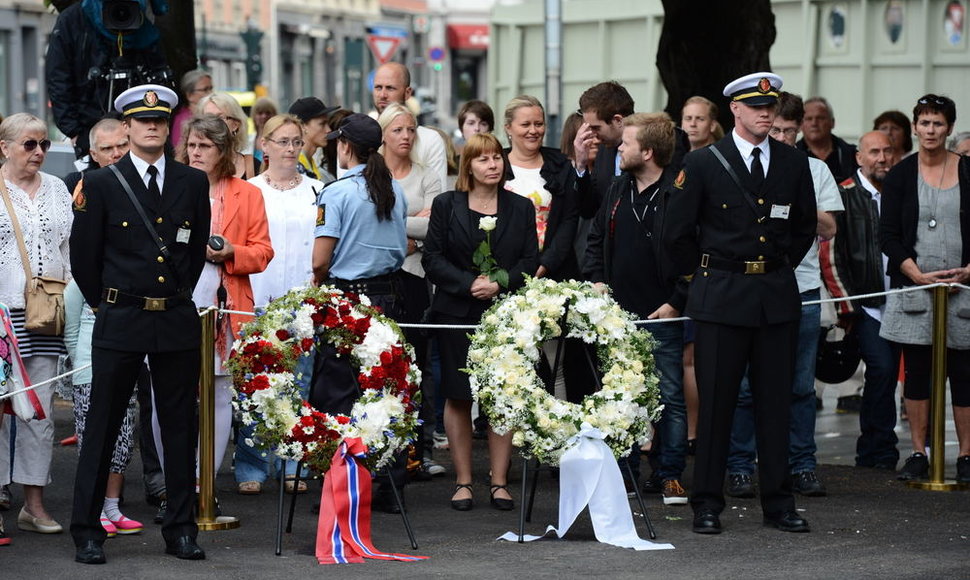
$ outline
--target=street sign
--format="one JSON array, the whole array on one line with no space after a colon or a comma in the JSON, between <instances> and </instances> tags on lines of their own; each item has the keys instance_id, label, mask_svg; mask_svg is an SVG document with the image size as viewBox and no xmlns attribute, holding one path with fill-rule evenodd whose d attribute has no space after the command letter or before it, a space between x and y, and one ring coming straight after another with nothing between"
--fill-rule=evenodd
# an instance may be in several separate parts
<instances>
[{"instance_id":1,"label":"street sign","mask_svg":"<svg viewBox=\"0 0 970 580\"><path fill-rule=\"evenodd\" d=\"M386 36L368 35L366 41L372 52L379 64L384 64L390 61L400 46L402 39L401 37Z\"/></svg>"},{"instance_id":2,"label":"street sign","mask_svg":"<svg viewBox=\"0 0 970 580\"><path fill-rule=\"evenodd\" d=\"M392 24L377 23L366 26L366 30L367 34L366 41L372 52L379 64L384 64L390 61L393 57L402 43L408 38L408 30L400 26Z\"/></svg>"},{"instance_id":3,"label":"street sign","mask_svg":"<svg viewBox=\"0 0 970 580\"><path fill-rule=\"evenodd\" d=\"M428 52L430 61L437 62L443 60L445 56L445 50L440 47L431 47Z\"/></svg>"}]
</instances>

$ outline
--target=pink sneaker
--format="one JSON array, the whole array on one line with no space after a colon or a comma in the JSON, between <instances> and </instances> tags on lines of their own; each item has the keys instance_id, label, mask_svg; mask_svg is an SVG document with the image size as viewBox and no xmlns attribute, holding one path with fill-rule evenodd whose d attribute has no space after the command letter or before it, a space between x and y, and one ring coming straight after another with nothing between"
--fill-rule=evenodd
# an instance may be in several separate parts
<instances>
[{"instance_id":1,"label":"pink sneaker","mask_svg":"<svg viewBox=\"0 0 970 580\"><path fill-rule=\"evenodd\" d=\"M119 519L110 521L116 529L118 534L125 535L136 534L142 531L143 527L142 523L128 518L126 516L122 515Z\"/></svg>"},{"instance_id":2,"label":"pink sneaker","mask_svg":"<svg viewBox=\"0 0 970 580\"><path fill-rule=\"evenodd\" d=\"M100 519L101 524L107 533L107 537L111 538L117 535L118 531L115 525L106 516L102 516Z\"/></svg>"}]
</instances>

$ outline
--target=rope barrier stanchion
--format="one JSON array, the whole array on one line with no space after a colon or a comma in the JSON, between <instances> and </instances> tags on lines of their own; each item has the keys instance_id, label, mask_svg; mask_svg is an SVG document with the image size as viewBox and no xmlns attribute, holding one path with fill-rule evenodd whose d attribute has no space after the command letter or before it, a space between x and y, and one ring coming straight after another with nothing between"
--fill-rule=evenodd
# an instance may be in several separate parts
<instances>
[{"instance_id":1,"label":"rope barrier stanchion","mask_svg":"<svg viewBox=\"0 0 970 580\"><path fill-rule=\"evenodd\" d=\"M933 288L932 366L931 372L930 423L932 427L929 481L908 481L907 485L914 488L933 491L953 491L966 489L970 486L953 481L947 481L944 477L945 455L946 364L946 326L949 288L946 284Z\"/></svg>"},{"instance_id":2,"label":"rope barrier stanchion","mask_svg":"<svg viewBox=\"0 0 970 580\"><path fill-rule=\"evenodd\" d=\"M215 384L214 375L215 340L217 309L208 309L201 314L202 333L201 364L199 387L199 485L197 526L200 531L236 529L241 525L239 519L232 516L217 516L214 493L215 476L216 466L214 466L215 448Z\"/></svg>"}]
</instances>

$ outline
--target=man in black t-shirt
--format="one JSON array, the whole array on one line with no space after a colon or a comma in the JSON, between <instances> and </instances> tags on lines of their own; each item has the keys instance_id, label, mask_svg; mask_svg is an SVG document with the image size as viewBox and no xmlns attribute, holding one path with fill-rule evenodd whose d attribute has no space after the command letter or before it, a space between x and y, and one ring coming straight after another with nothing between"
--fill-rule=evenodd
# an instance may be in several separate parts
<instances>
[{"instance_id":1,"label":"man in black t-shirt","mask_svg":"<svg viewBox=\"0 0 970 580\"><path fill-rule=\"evenodd\" d=\"M614 178L592 224L585 256L584 271L588 279L605 288L608 283L619 305L642 319L678 318L686 300L686 284L677 282L660 246L665 201L673 180L668 169L675 147L675 129L667 115L638 113L623 119L619 153L621 174ZM665 505L685 505L688 497L680 482L686 455L686 411L682 385L683 327L681 322L662 322L650 325L650 331L658 342L653 353L660 376L661 402L665 408L657 426L657 436L651 454L655 461L653 477L663 482L663 496ZM629 460L636 477L639 465L639 449L635 448Z\"/></svg>"}]
</instances>

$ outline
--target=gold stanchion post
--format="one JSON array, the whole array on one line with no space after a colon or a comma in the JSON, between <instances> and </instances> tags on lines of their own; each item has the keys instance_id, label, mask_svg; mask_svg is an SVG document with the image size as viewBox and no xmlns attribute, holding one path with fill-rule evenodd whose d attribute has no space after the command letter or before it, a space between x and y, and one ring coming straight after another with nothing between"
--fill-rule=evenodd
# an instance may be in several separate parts
<instances>
[{"instance_id":1,"label":"gold stanchion post","mask_svg":"<svg viewBox=\"0 0 970 580\"><path fill-rule=\"evenodd\" d=\"M217 311L210 309L201 315L202 331L201 362L199 397L199 500L197 523L199 530L205 531L234 529L239 527L240 522L238 518L230 516L216 516L214 489L216 468L214 464L214 437L215 425L214 414L215 408L214 377L215 373L214 362L215 338Z\"/></svg>"},{"instance_id":2,"label":"gold stanchion post","mask_svg":"<svg viewBox=\"0 0 970 580\"><path fill-rule=\"evenodd\" d=\"M930 421L932 428L930 435L931 451L930 458L929 481L909 481L906 485L919 489L938 491L952 491L966 489L970 486L944 478L945 456L946 370L946 336L948 296L950 288L945 286L933 287L932 367L931 376Z\"/></svg>"}]
</instances>

